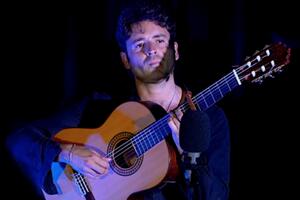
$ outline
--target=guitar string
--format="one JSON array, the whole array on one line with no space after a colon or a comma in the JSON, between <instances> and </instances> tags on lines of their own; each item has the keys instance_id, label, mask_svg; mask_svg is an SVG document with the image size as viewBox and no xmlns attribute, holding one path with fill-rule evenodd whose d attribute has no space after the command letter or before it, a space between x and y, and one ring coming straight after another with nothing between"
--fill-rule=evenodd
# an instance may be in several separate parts
<instances>
[{"instance_id":1,"label":"guitar string","mask_svg":"<svg viewBox=\"0 0 300 200\"><path fill-rule=\"evenodd\" d=\"M209 90L213 90L214 87L217 87L221 94L220 86L219 88L218 83L219 82L218 80L215 84L205 90L211 89ZM205 101L207 101L203 98L205 91L204 89L204 91L200 93L191 99L198 99L200 96L201 95L204 100ZM146 134L150 132L151 134L151 128L150 131L144 131L144 134L147 136L144 138L149 137L152 135ZM241 68L245 67L246 63L244 66L242 64L237 70L238 74L240 72L240 68ZM230 73L225 76L225 77L220 80L221 81L231 74L232 73ZM131 154L135 155L135 153L131 147ZM181 105L182 108L180 109L185 109L185 104ZM234 81L235 79L234 75L233 77L229 79L230 82L233 78ZM116 152L116 155L117 153L117 149L116 149L110 153L113 153L115 151ZM229 89L231 89L229 83ZM117 155L115 156L118 157L120 156L118 155ZM239 80L241 80L245 79L243 78L241 79ZM165 115L169 117L169 113L168 115ZM144 137L142 136L138 135L140 136L138 137ZM158 121L162 121L164 120L160 120ZM209 92L213 93L210 91L209 91ZM130 145L130 143L127 144ZM122 144L123 146L125 145L123 144ZM245 71L248 69L244 70ZM121 147L120 145L119 148ZM188 106L187 104L186 106ZM140 140L142 140L141 138ZM107 155L109 155L108 153ZM217 86L214 86L215 85ZM223 95L222 96L223 98Z\"/></svg>"},{"instance_id":2,"label":"guitar string","mask_svg":"<svg viewBox=\"0 0 300 200\"><path fill-rule=\"evenodd\" d=\"M192 97L192 101L194 102L198 102L202 99L206 106L207 107L209 107L218 101L219 99L216 100L214 97L214 92L218 91L219 95L223 97L224 95L221 88L223 85L223 87L226 86L229 90L228 92L232 91L237 85L231 85L233 84L237 84L237 82L233 72L229 73L229 75L231 75L230 79L226 80L223 80L223 79L216 82L212 85L206 89L202 92ZM179 106L180 109L184 111L188 110L190 106L189 106L188 102L184 102L183 104ZM207 103L207 96L209 95L211 96L213 101L215 101L211 104L210 105L208 101ZM225 82L225 84L223 83L221 82ZM199 109L199 106L198 107Z\"/></svg>"},{"instance_id":3,"label":"guitar string","mask_svg":"<svg viewBox=\"0 0 300 200\"><path fill-rule=\"evenodd\" d=\"M113 153L115 158L119 156L121 154L127 150L125 149L125 151L121 152L119 152L125 148L129 145L131 146L131 144L129 143L134 143L134 142L132 142L132 139L135 139L133 138L131 139L121 145L117 148L112 151L108 154L107 153L107 157L110 157ZM140 141L146 140L144 139L148 137L148 133L153 131L150 130L150 131L146 129L144 129L143 133L138 134L138 140L135 140L135 144L140 143ZM229 77L231 78L226 81L228 82L233 82L231 81L235 79L235 77ZM231 72L224 77L220 80L224 80L227 77L231 75ZM158 121L157 122L155 125L158 126L160 125ZM168 114L167 116L169 117ZM142 136L145 135L147 136ZM152 128L154 128L153 126Z\"/></svg>"},{"instance_id":4,"label":"guitar string","mask_svg":"<svg viewBox=\"0 0 300 200\"><path fill-rule=\"evenodd\" d=\"M239 75L240 72L244 72L250 68L248 68L244 69L246 70L240 69L246 66L246 64L245 64L243 65L242 65L236 70ZM232 80L235 80L236 81L234 76L232 76L229 80L229 82L227 79L227 82L232 83ZM143 140L145 140L146 137L150 138L148 137L152 136L148 134L148 136L147 134L145 138L143 138L141 137L140 141ZM213 85L212 86L207 89L213 90L212 89L212 88L217 87ZM256 64L255 62L253 66L253 63L252 64L252 66L250 67L252 67L257 64L259 62L260 62L259 60ZM246 77L242 78L239 80L244 80ZM195 96L196 99L199 98L199 94L198 97ZM185 109L184 105L181 109ZM136 153L132 151L130 151L134 154L133 155ZM200 93L201 95L202 96L204 95L202 93ZM267 65L270 65L270 63L267 63ZM251 63L252 62L254 61L252 59ZM221 80L222 81L224 78L221 79ZM219 86L217 86L218 88L219 90ZM205 102L205 99L202 97L203 98ZM230 74L231 73L227 74L230 75ZM210 91L209 91L210 93L212 92ZM208 108L210 106L209 104ZM268 55L264 56L265 57ZM216 83L215 85L217 85Z\"/></svg>"},{"instance_id":5,"label":"guitar string","mask_svg":"<svg viewBox=\"0 0 300 200\"><path fill-rule=\"evenodd\" d=\"M206 95L203 94L206 93L205 90L204 91L198 94L192 98L193 102L194 100L198 101L200 98L200 97L205 100L206 99L202 97ZM246 64L240 66L239 69L236 70L237 74L239 75L239 74L244 72L248 70L250 68L245 68L247 69L243 70L247 65L247 63L244 63ZM258 59L254 59L250 61L252 66L251 67L255 66L256 65L260 62L262 62L257 60ZM206 89L207 91L208 89L210 93L215 92L209 89L214 87L214 85L217 85L220 80L218 81L211 86ZM184 102L181 106L180 105L181 109L185 109L190 106L185 102L185 104ZM268 56L266 53L265 55L261 55L261 59L263 60L264 58ZM242 81L246 79L245 76L241 78L238 80ZM257 61L255 64L254 61ZM220 88L218 85L217 88ZM206 104L208 103L206 102L205 102ZM268 64L270 64L269 62ZM240 69L241 68L243 69Z\"/></svg>"},{"instance_id":6,"label":"guitar string","mask_svg":"<svg viewBox=\"0 0 300 200\"><path fill-rule=\"evenodd\" d=\"M160 120L156 121L153 127L151 128L147 128L143 130L138 134L123 144L128 143L120 149L121 148L117 148L112 151L109 153L108 153L106 157L111 157L113 154L113 156L115 159L122 155L128 150L129 150L133 149L131 144L135 144L134 145L141 143L141 141L145 141L145 139L150 137L149 133L150 135L156 127L161 128L161 125L165 125L166 123L162 121L168 120L170 116L169 113L162 118ZM136 155L134 151L132 155L131 153L130 156ZM121 147L120 145L119 147Z\"/></svg>"},{"instance_id":7,"label":"guitar string","mask_svg":"<svg viewBox=\"0 0 300 200\"><path fill-rule=\"evenodd\" d=\"M233 72L229 73L225 76L210 87L206 89L203 92L199 93L203 96L206 92L207 94L207 90L210 90L209 92L211 93L211 89L212 90L215 90L217 86L218 91L219 89L219 85L218 87L217 83L225 80L228 82L226 83L232 83L232 80L236 81L236 80L235 76L232 76L232 73ZM134 145L134 141L133 143L131 139L124 143L123 144L106 155L110 157L113 153L115 158L120 156L122 154L128 150L129 149L125 149L125 151L119 152L128 146L129 145L130 145L130 149L133 149L131 148L131 144L132 142ZM144 133L138 134L138 139L140 140L135 140L135 143L136 144L141 142L142 141L146 140L145 139L150 137L149 132L154 132L150 130L150 131L145 130L145 131L142 132ZM248 70L248 68L244 70L243 70L247 63L244 63L246 64L240 66L236 71L239 74L242 70L244 71ZM194 97L194 99L195 99L199 98L199 94ZM184 108L185 104L181 105L182 109L186 109ZM230 76L231 76L227 81L226 78L226 77ZM160 124L158 123L155 125L157 126ZM256 60L252 60L251 62L255 61ZM134 153L136 152L131 151ZM255 64L257 64L256 62ZM240 80L242 80L241 78ZM146 136L143 136L144 135ZM126 143L128 144L125 144Z\"/></svg>"},{"instance_id":8,"label":"guitar string","mask_svg":"<svg viewBox=\"0 0 300 200\"><path fill-rule=\"evenodd\" d=\"M128 148L132 149L130 143L137 144L142 142L140 141L144 141L150 137L152 137L152 135L148 133L154 132L153 131L152 129L148 130L146 127L143 132L137 135L137 140L131 140L133 139L128 140L128 142L123 143L123 145L119 146L118 150L117 148L113 151L108 154L108 156L112 156L110 155L114 153L114 156L115 158L118 157L128 150L130 149L123 149L128 147L129 144L130 147ZM161 121L156 121L155 125L152 128L153 130L156 127L161 125ZM226 82L232 82L235 78L236 77L232 77ZM169 115L165 115L169 118L171 116ZM227 74L230 75L230 74L231 73ZM124 151L121 150L125 150L126 151ZM123 146L122 148L120 147ZM122 152L121 152L119 151L123 151ZM150 127L151 129L151 125ZM128 143L126 144L124 143Z\"/></svg>"},{"instance_id":9,"label":"guitar string","mask_svg":"<svg viewBox=\"0 0 300 200\"><path fill-rule=\"evenodd\" d=\"M156 127L160 127L161 129L161 125L162 123L165 127L163 128L166 128L167 122L166 124L165 120L160 120L162 121L158 121L155 125L157 126L155 127L154 125L151 130L146 130L138 135L137 139L133 140L131 138L132 143L135 145L147 140L149 141L150 139L154 140L153 135L152 133L156 132L154 130ZM114 156L118 162L118 157L122 154L127 151L127 152L129 151L131 152L129 156L133 156L135 155L135 151L134 153L133 149L129 143L125 146L123 148L118 151L112 152L116 154ZM130 145L129 149L123 149ZM167 118L171 117L168 115L167 115L168 116ZM150 142L149 142L150 144L152 143ZM125 154L128 155L128 154L129 153Z\"/></svg>"},{"instance_id":10,"label":"guitar string","mask_svg":"<svg viewBox=\"0 0 300 200\"><path fill-rule=\"evenodd\" d=\"M205 91L208 89L212 96L212 94L211 90L215 89L217 87L219 91L220 86L219 88L218 82L223 81L224 79L230 75L232 75L232 73L229 73L228 76L226 76L220 80L215 83L215 84L205 90L194 97L194 100L199 98L201 94L202 99L205 101L205 102L208 108L211 105L208 105L205 99L204 97L203 99L204 94L208 92ZM247 68L245 68L248 63L244 63L246 64L239 66L236 71L238 75L241 73L246 72L244 71L249 70L249 68L254 66L261 62L256 56L256 59L252 60L251 62L251 66ZM232 76L231 78L227 80L228 85L230 89L230 82L231 84L233 79L234 80L236 84L236 80L235 76ZM265 55L261 55L261 57L262 61L265 57L270 56L268 55L267 54L265 50ZM188 106L188 107L190 106L186 104L188 103L186 101L184 105L179 108L184 109L186 109L187 108L183 106ZM242 81L246 79L246 76L243 77L238 80ZM271 65L270 61L265 64L265 66ZM152 135L146 135L146 137L150 136ZM235 87L238 86L237 84ZM215 100L214 104L216 102ZM272 67L271 70L273 67L272 65ZM270 71L269 69L268 71ZM255 61L257 62L254 62Z\"/></svg>"},{"instance_id":11,"label":"guitar string","mask_svg":"<svg viewBox=\"0 0 300 200\"><path fill-rule=\"evenodd\" d=\"M119 156L121 156L126 152L126 155L131 156L136 156L136 153L132 147L131 143L134 145L141 143L148 140L149 142L149 138L152 138L153 141L153 132L154 134L153 128L154 130L155 126L153 126L152 129L143 131L140 135L139 133L137 138L136 136L137 139L133 140L129 140L125 146L123 144L123 148L115 149L115 150L111 152L111 154L114 153L114 159L118 164L121 158L123 161L122 157ZM162 120L154 125L159 126L161 125L163 120ZM164 122L163 124L165 125L168 124ZM159 143L161 141L160 139ZM146 146L147 148L147 143ZM231 79L233 79L232 77ZM169 116L168 117L169 119ZM151 142L150 143L151 145Z\"/></svg>"},{"instance_id":12,"label":"guitar string","mask_svg":"<svg viewBox=\"0 0 300 200\"><path fill-rule=\"evenodd\" d=\"M112 151L108 154L107 153L107 157L110 157L113 153L115 158L121 155L129 149L125 149L123 148L127 148L127 147L132 149L131 144L131 143L136 144L141 143L141 141L145 141L145 139L150 137L149 133L154 132L150 129L151 130L147 130L150 128L145 128L143 132L137 135L136 137L129 140L121 145L117 148ZM161 121L157 121L152 128L151 126L149 127L153 129L156 125L156 127L161 125L160 122ZM230 77L230 79L226 81L228 82L232 82L232 80L235 80L235 77ZM220 80L224 80L226 76L227 77L233 74L229 73L222 79ZM138 139L136 140L132 140L136 138ZM169 115L165 115L168 116L169 118ZM126 151L124 151L121 150L125 150Z\"/></svg>"},{"instance_id":13,"label":"guitar string","mask_svg":"<svg viewBox=\"0 0 300 200\"><path fill-rule=\"evenodd\" d=\"M128 140L128 142L126 142L121 145L109 154L106 156L111 156L111 154L116 153L114 154L120 153L117 151L122 150L129 145L130 145L131 141L132 143L132 138L131 140ZM144 140L143 135L147 135L148 132L147 131L149 128L149 127L145 129L144 129L143 133L138 134L139 140L133 140L137 143L139 143L139 141L143 140L143 138ZM160 125L158 120L155 125L158 126L156 125ZM154 128L155 127L151 127L150 125L150 128ZM135 139L134 137L133 139Z\"/></svg>"}]
</instances>

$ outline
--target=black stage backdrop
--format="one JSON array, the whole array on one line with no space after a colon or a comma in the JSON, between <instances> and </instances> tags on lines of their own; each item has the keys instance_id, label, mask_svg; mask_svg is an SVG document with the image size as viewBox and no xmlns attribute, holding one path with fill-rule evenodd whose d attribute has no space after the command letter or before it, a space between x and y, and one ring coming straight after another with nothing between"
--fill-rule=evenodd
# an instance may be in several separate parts
<instances>
[{"instance_id":1,"label":"black stage backdrop","mask_svg":"<svg viewBox=\"0 0 300 200\"><path fill-rule=\"evenodd\" d=\"M231 175L230 200L253 199L269 199L273 198L290 199L295 195L298 173L296 167L297 125L299 109L296 82L299 64L299 42L298 19L300 18L295 1L287 0L276 3L271 0L238 0L216 1L190 0L170 0L165 2L175 13L177 23L179 47L181 57L176 68L177 77L183 80L193 87L203 89L232 70L233 65L242 64L245 57L273 42L282 41L292 48L292 62L284 71L273 79L268 79L261 85L246 85L231 93L218 103L225 111L229 119L231 130ZM1 96L0 100L1 132L2 143L11 130L32 120L44 117L63 106L95 90L106 92L114 96L123 96L130 92L131 82L119 59L119 53L114 37L116 18L121 6L127 2L118 0L85 2L78 3L70 1L51 2L25 1L6 3L2 8L8 12L3 15L1 28L4 33L2 47L2 63L0 77ZM4 176L1 190L11 196L11 199L16 199L20 196L27 199L35 199L34 190L15 165L6 151L3 144L1 144L1 171Z\"/></svg>"}]
</instances>

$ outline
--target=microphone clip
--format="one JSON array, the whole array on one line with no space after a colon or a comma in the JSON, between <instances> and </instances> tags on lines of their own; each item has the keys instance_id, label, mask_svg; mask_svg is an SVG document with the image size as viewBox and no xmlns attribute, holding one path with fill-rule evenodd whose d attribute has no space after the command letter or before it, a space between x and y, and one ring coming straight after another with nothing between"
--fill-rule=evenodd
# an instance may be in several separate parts
<instances>
[{"instance_id":1,"label":"microphone clip","mask_svg":"<svg viewBox=\"0 0 300 200\"><path fill-rule=\"evenodd\" d=\"M201 152L183 152L182 161L185 165L187 164L193 166L193 165L197 165L198 163L199 157L200 159Z\"/></svg>"},{"instance_id":2,"label":"microphone clip","mask_svg":"<svg viewBox=\"0 0 300 200\"><path fill-rule=\"evenodd\" d=\"M183 152L181 159L182 163L183 170L184 186L186 194L187 199L189 200L193 200L195 195L197 182L197 174L196 170L198 169L199 165L201 152Z\"/></svg>"},{"instance_id":3,"label":"microphone clip","mask_svg":"<svg viewBox=\"0 0 300 200\"><path fill-rule=\"evenodd\" d=\"M183 164L184 174L185 181L190 184L191 183L192 175L193 171L198 168L199 159L200 159L201 152L184 152L181 158L182 164Z\"/></svg>"}]
</instances>

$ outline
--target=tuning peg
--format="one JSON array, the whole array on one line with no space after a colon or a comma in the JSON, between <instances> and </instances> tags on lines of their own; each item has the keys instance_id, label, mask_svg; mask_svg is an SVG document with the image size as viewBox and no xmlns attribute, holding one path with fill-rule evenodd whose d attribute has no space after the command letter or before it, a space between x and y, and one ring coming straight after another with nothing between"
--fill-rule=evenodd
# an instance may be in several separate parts
<instances>
[{"instance_id":1,"label":"tuning peg","mask_svg":"<svg viewBox=\"0 0 300 200\"><path fill-rule=\"evenodd\" d=\"M284 71L281 69L279 69L275 72L280 73Z\"/></svg>"},{"instance_id":2,"label":"tuning peg","mask_svg":"<svg viewBox=\"0 0 300 200\"><path fill-rule=\"evenodd\" d=\"M245 61L247 61L250 57L251 56L246 56Z\"/></svg>"},{"instance_id":3,"label":"tuning peg","mask_svg":"<svg viewBox=\"0 0 300 200\"><path fill-rule=\"evenodd\" d=\"M274 78L276 77L272 74L270 74L269 76L270 78Z\"/></svg>"},{"instance_id":4,"label":"tuning peg","mask_svg":"<svg viewBox=\"0 0 300 200\"><path fill-rule=\"evenodd\" d=\"M266 49L270 47L270 45L265 45L263 49Z\"/></svg>"},{"instance_id":5,"label":"tuning peg","mask_svg":"<svg viewBox=\"0 0 300 200\"><path fill-rule=\"evenodd\" d=\"M254 80L253 81L253 82L258 84L262 84L263 80L262 78L258 78Z\"/></svg>"},{"instance_id":6,"label":"tuning peg","mask_svg":"<svg viewBox=\"0 0 300 200\"><path fill-rule=\"evenodd\" d=\"M276 73L280 73L284 70L283 69L279 67L280 68L276 68L272 70Z\"/></svg>"},{"instance_id":7,"label":"tuning peg","mask_svg":"<svg viewBox=\"0 0 300 200\"><path fill-rule=\"evenodd\" d=\"M253 56L259 53L259 52L260 51L256 50L253 55Z\"/></svg>"}]
</instances>

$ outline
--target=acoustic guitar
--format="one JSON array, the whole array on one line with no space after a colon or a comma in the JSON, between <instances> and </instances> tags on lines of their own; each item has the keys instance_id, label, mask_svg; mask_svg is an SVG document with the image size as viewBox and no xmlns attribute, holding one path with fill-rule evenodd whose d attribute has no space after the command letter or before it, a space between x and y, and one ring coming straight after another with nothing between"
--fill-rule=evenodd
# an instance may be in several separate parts
<instances>
[{"instance_id":1,"label":"acoustic guitar","mask_svg":"<svg viewBox=\"0 0 300 200\"><path fill-rule=\"evenodd\" d=\"M103 155L112 159L110 163L110 172L98 179L90 179L75 171L68 165L64 165L57 163L52 163L53 180L58 189L59 193L54 195L50 195L43 191L44 195L47 200L81 200L88 199L103 200L128 199L132 194L155 187L163 181L167 176L174 163L172 163L173 152L169 150L169 145L165 140L171 133L168 123L169 118L173 115L175 111L161 115L161 108L157 109L155 106L151 108L144 103L131 101L123 103L113 110L113 111L106 120L100 127L91 129L81 128L70 128L64 129L55 135L55 140L68 143L73 143L85 145L92 148ZM194 105L200 110L206 110L221 99L228 93L245 82L260 82L267 77L272 76L277 72L283 71L283 67L290 63L290 57L291 49L280 43L269 45L246 60L245 63L235 68L229 73L192 98ZM187 101L179 105L177 109L184 113L191 107Z\"/></svg>"}]
</instances>

